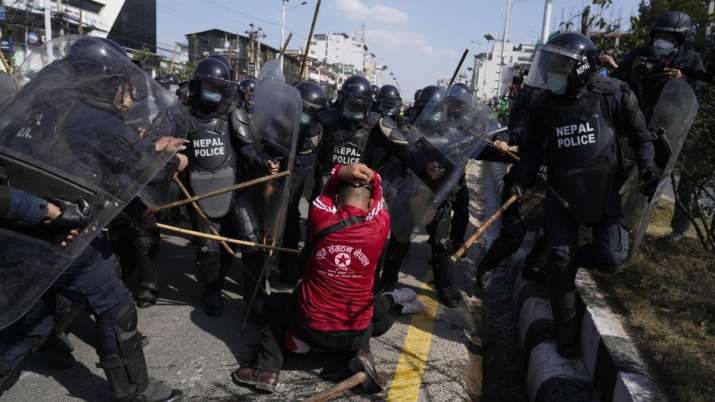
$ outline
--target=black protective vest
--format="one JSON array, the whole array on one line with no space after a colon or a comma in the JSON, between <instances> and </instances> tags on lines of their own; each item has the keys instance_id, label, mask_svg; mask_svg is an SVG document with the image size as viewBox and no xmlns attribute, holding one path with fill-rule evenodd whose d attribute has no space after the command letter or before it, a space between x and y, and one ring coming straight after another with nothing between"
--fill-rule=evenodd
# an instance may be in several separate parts
<instances>
[{"instance_id":1,"label":"black protective vest","mask_svg":"<svg viewBox=\"0 0 715 402\"><path fill-rule=\"evenodd\" d=\"M569 210L574 218L581 223L594 223L600 221L605 211L617 164L617 142L612 120L605 94L599 91L584 91L577 99L572 97L552 97L552 103L545 109L543 126L546 131L546 157L548 168L548 179L554 191L569 204Z\"/></svg>"},{"instance_id":2,"label":"black protective vest","mask_svg":"<svg viewBox=\"0 0 715 402\"><path fill-rule=\"evenodd\" d=\"M329 142L326 158L330 165L338 164L345 165L355 163L365 163L367 156L367 151L371 132L379 121L380 117L378 114L370 112L364 121L357 124L344 124L342 119L331 116L335 120L326 124L326 132Z\"/></svg>"},{"instance_id":3,"label":"black protective vest","mask_svg":"<svg viewBox=\"0 0 715 402\"><path fill-rule=\"evenodd\" d=\"M231 142L230 131L228 122L222 118L203 118L192 117L192 129L187 138L190 142L188 148L190 184L195 195L203 194L235 184L235 159L234 152ZM231 207L232 193L229 192L218 196L204 199L199 201L200 206L209 217L214 218L224 217Z\"/></svg>"}]
</instances>

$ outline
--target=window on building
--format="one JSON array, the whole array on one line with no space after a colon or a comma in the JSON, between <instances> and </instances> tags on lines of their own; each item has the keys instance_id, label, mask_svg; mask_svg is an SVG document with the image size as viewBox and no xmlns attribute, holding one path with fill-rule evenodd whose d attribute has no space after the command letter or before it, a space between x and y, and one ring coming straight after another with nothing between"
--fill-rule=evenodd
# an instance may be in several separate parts
<instances>
[{"instance_id":1,"label":"window on building","mask_svg":"<svg viewBox=\"0 0 715 402\"><path fill-rule=\"evenodd\" d=\"M65 0L64 4L74 7L83 9L92 13L99 14L105 5L92 0Z\"/></svg>"}]
</instances>

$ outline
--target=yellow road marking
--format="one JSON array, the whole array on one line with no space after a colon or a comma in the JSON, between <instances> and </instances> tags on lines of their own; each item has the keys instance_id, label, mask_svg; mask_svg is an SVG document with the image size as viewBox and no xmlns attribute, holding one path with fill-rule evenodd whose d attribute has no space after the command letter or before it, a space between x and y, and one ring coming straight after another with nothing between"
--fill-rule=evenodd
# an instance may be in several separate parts
<instances>
[{"instance_id":1,"label":"yellow road marking","mask_svg":"<svg viewBox=\"0 0 715 402\"><path fill-rule=\"evenodd\" d=\"M415 315L412 319L404 340L403 346L398 363L387 397L387 402L407 402L418 401L422 379L425 369L430 348L433 328L439 305L436 296L434 287L429 284L429 280L425 280L421 286L421 293L418 299L425 305L426 309L424 313Z\"/></svg>"}]
</instances>

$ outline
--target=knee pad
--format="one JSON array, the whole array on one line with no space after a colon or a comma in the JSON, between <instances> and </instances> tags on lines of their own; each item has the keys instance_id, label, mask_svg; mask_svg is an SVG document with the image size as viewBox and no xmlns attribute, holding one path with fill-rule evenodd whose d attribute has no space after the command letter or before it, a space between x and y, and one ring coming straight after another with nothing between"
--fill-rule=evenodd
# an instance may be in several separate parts
<instances>
[{"instance_id":1,"label":"knee pad","mask_svg":"<svg viewBox=\"0 0 715 402\"><path fill-rule=\"evenodd\" d=\"M104 369L115 397L119 397L142 392L148 387L149 379L140 335L137 329L137 311L132 302L120 308L114 317L112 329L116 337L118 355L100 355L99 367Z\"/></svg>"}]
</instances>

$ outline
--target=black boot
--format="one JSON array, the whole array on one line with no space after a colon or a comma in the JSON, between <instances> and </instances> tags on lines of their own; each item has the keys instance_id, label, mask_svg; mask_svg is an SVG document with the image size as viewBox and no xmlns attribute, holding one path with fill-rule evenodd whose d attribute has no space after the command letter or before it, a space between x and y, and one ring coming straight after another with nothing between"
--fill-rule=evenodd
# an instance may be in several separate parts
<instances>
[{"instance_id":1,"label":"black boot","mask_svg":"<svg viewBox=\"0 0 715 402\"><path fill-rule=\"evenodd\" d=\"M21 372L19 365L14 366L5 360L0 357L0 398L4 392L10 389L18 380L20 376Z\"/></svg>"},{"instance_id":2,"label":"black boot","mask_svg":"<svg viewBox=\"0 0 715 402\"><path fill-rule=\"evenodd\" d=\"M57 333L53 331L40 349L42 353L46 358L50 367L54 369L62 370L70 368L76 361L72 354L73 346L67 337L67 333Z\"/></svg>"},{"instance_id":3,"label":"black boot","mask_svg":"<svg viewBox=\"0 0 715 402\"><path fill-rule=\"evenodd\" d=\"M180 391L172 389L148 376L145 357L143 351L141 337L137 329L137 320L136 309L132 306L128 306L124 314L120 316L114 329L117 339L119 354L101 355L98 367L104 369L114 400L124 402L134 401L151 402L171 402L180 401L184 395Z\"/></svg>"}]
</instances>

